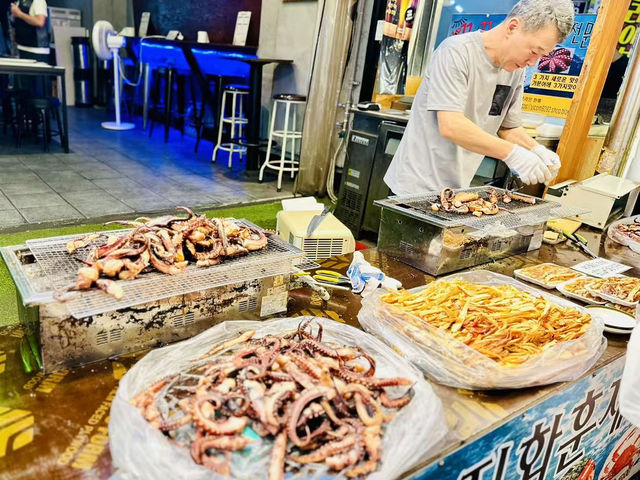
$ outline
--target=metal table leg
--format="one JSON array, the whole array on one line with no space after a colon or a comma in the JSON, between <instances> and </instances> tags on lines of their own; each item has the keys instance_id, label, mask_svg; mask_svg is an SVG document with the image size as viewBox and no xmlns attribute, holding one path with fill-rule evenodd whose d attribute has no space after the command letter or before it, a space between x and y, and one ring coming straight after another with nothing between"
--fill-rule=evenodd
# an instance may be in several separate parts
<instances>
[{"instance_id":1,"label":"metal table leg","mask_svg":"<svg viewBox=\"0 0 640 480\"><path fill-rule=\"evenodd\" d=\"M259 167L260 122L261 104L262 74L263 68L263 63L253 62L250 65L249 91L248 112L247 139L247 154L246 171L257 171Z\"/></svg>"},{"instance_id":2,"label":"metal table leg","mask_svg":"<svg viewBox=\"0 0 640 480\"><path fill-rule=\"evenodd\" d=\"M143 106L143 129L146 129L148 120L148 104L149 100L150 78L150 67L149 63L144 63L143 70Z\"/></svg>"},{"instance_id":3,"label":"metal table leg","mask_svg":"<svg viewBox=\"0 0 640 480\"><path fill-rule=\"evenodd\" d=\"M62 92L62 111L63 131L61 134L61 142L63 149L65 153L69 153L69 136L68 123L67 108L66 87L65 74L61 75Z\"/></svg>"}]
</instances>

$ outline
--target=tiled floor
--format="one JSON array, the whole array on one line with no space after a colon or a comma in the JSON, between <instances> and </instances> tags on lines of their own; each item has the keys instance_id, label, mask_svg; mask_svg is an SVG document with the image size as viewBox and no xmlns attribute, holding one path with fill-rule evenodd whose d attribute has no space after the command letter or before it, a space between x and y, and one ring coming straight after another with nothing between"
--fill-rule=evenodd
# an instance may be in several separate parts
<instances>
[{"instance_id":1,"label":"tiled floor","mask_svg":"<svg viewBox=\"0 0 640 480\"><path fill-rule=\"evenodd\" d=\"M193 153L195 139L186 135L182 139L178 130L171 130L169 144L164 144L162 129L156 127L152 140L139 124L135 130L119 132L103 130L99 123L107 119L105 111L69 108L71 154L64 154L55 140L50 153L44 153L41 146L29 141L20 148L16 147L11 136L0 136L0 230L17 230L40 224L51 225L84 222L88 219L102 220L124 216L129 217L172 209L177 205L186 205L195 208L212 208L268 201L292 197L292 181L284 181L282 192L276 192L275 177L266 176L263 184L244 176L244 162L234 159L234 169L228 170L226 152L219 152L217 164L211 164L212 143L205 141L201 142L198 154Z\"/></svg>"}]
</instances>

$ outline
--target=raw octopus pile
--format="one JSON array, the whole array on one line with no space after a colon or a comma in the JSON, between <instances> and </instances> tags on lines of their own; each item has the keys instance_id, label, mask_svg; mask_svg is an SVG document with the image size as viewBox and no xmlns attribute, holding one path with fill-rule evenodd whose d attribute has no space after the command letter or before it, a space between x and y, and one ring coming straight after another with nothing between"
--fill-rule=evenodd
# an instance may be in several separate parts
<instances>
[{"instance_id":1,"label":"raw octopus pile","mask_svg":"<svg viewBox=\"0 0 640 480\"><path fill-rule=\"evenodd\" d=\"M446 188L439 194L440 204L433 203L431 207L433 211L442 211L460 214L471 214L477 217L485 215L494 215L498 213L501 207L497 206L500 199L498 192L494 189L489 189L488 194L488 199L480 198L479 194L474 192L461 192L456 194L452 188ZM534 205L536 203L534 198L507 191L502 195L502 202L507 204L514 200Z\"/></svg>"},{"instance_id":2,"label":"raw octopus pile","mask_svg":"<svg viewBox=\"0 0 640 480\"><path fill-rule=\"evenodd\" d=\"M85 266L79 269L75 283L57 291L55 295L57 299L64 300L66 292L74 290L85 290L96 287L119 299L123 296L122 287L111 279L116 278L122 280L134 278L146 270L154 270L171 275L180 274L191 261L198 266L209 266L219 264L223 259L244 255L252 251L263 249L267 246L268 240L264 230L244 226L224 218L209 218L197 215L187 207L176 207L187 212L188 218L168 216L140 221L125 221L109 222L133 227L132 231L123 235L107 236L103 234L92 234L69 242L66 249L71 255L81 248L96 244L86 258L82 260Z\"/></svg>"},{"instance_id":3,"label":"raw octopus pile","mask_svg":"<svg viewBox=\"0 0 640 480\"><path fill-rule=\"evenodd\" d=\"M188 448L194 461L222 475L231 475L231 452L247 449L253 441L242 433L248 426L261 437L274 438L268 469L268 480L283 480L287 469L300 469L304 464L321 463L349 477L362 477L376 470L379 462L384 424L392 419L394 412L410 403L413 396L412 381L406 378L381 378L375 376L375 361L357 346L344 346L322 341L322 325L314 336L310 319L292 332L276 336L269 335L253 340L255 331L249 331L228 342L217 345L196 361L190 371L161 380L140 393L132 400L146 420L180 445ZM391 398L384 388L403 386L408 388L402 396Z\"/></svg>"}]
</instances>

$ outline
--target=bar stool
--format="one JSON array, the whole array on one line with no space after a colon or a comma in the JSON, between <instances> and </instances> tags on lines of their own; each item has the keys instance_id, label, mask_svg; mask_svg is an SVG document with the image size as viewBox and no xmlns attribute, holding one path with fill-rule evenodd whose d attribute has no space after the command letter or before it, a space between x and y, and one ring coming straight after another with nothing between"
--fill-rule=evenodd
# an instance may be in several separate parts
<instances>
[{"instance_id":1,"label":"bar stool","mask_svg":"<svg viewBox=\"0 0 640 480\"><path fill-rule=\"evenodd\" d=\"M296 130L296 113L298 105L302 105L306 103L306 96L294 94L283 94L274 94L274 105L273 109L268 143L266 155L266 159L260 169L258 181L262 182L265 167L278 171L277 192L281 191L282 178L283 172L290 172L292 180L297 171L299 163L295 158L295 154L296 140L302 139L302 130ZM282 138L282 144L280 160L271 160L270 155L274 137ZM283 129L275 129L278 106L281 105L285 107L285 112ZM286 159L287 147L287 141L290 141L290 158ZM289 129L290 118L292 123L291 129ZM284 166L288 162L290 166Z\"/></svg>"},{"instance_id":2,"label":"bar stool","mask_svg":"<svg viewBox=\"0 0 640 480\"><path fill-rule=\"evenodd\" d=\"M189 74L170 67L165 68L163 67L152 72L155 82L153 83L151 95L153 103L150 113L150 118L149 137L152 137L154 126L154 116L162 116L164 125L164 142L167 143L169 138L169 132L175 117L180 120L180 127L181 135L184 136L184 131L186 111L186 93L185 88ZM173 95L174 85L176 85L177 95L177 111L173 110L174 97ZM162 83L164 83L164 96L161 95ZM190 97L193 98L193 90Z\"/></svg>"},{"instance_id":3,"label":"bar stool","mask_svg":"<svg viewBox=\"0 0 640 480\"><path fill-rule=\"evenodd\" d=\"M8 127L12 128L17 147L21 145L22 137L27 128L27 100L29 97L29 92L23 89L11 88L3 92L2 97L3 127L3 135L7 134Z\"/></svg>"},{"instance_id":4,"label":"bar stool","mask_svg":"<svg viewBox=\"0 0 640 480\"><path fill-rule=\"evenodd\" d=\"M248 86L240 84L229 84L224 89L221 108L217 142L214 148L212 156L212 162L215 163L218 150L229 151L228 162L228 168L232 168L232 158L234 152L240 152L241 159L246 153L246 147L235 144L234 141L242 137L243 133L244 127L248 122L247 118L243 115L242 99L248 95ZM224 124L230 124L229 142L222 144L222 136ZM226 109L227 95L231 95L231 116L225 116Z\"/></svg>"},{"instance_id":5,"label":"bar stool","mask_svg":"<svg viewBox=\"0 0 640 480\"><path fill-rule=\"evenodd\" d=\"M37 130L37 125L42 122L43 130L43 150L48 151L52 135L58 135L62 140L62 127L59 108L60 106L60 100L55 97L33 97L28 100L28 106L33 115L32 122L35 130ZM50 120L53 114L55 117L58 130L52 132Z\"/></svg>"}]
</instances>

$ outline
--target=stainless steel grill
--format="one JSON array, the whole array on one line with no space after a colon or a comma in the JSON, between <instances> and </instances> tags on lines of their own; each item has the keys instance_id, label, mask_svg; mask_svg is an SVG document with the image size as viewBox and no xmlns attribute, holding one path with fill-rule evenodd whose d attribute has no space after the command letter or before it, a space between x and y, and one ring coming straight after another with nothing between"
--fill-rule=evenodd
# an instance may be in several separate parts
<instances>
[{"instance_id":1,"label":"stainless steel grill","mask_svg":"<svg viewBox=\"0 0 640 480\"><path fill-rule=\"evenodd\" d=\"M103 292L94 290L79 292L64 304L74 318L82 318L175 296L241 282L290 273L304 261L304 252L272 235L266 248L262 250L251 252L246 256L225 260L219 265L208 267L198 267L190 264L180 275L171 276L157 272L145 273L134 279L122 281L124 296L121 300L117 300ZM66 249L67 243L79 235L61 236L27 241L27 245L34 256L41 270L47 277L53 290L63 287L75 281L78 268L82 266L81 259L86 257L91 247L87 247L70 256ZM111 235L127 233L130 229L104 232ZM236 221L246 226L255 226L246 220Z\"/></svg>"},{"instance_id":2,"label":"stainless steel grill","mask_svg":"<svg viewBox=\"0 0 640 480\"><path fill-rule=\"evenodd\" d=\"M396 196L374 202L379 206L395 210L440 227L447 228L465 226L480 230L489 228L493 229L497 227L512 228L539 223L556 218L571 217L586 213L586 210L536 198L536 203L532 205L518 201L505 203L500 200L498 204L501 210L495 215L484 215L480 217L476 217L470 214L461 214L431 210L431 206L435 203L440 203L439 192L430 192L422 194L407 196ZM480 198L488 200L489 187L482 186L456 190L456 193L465 192L478 194ZM505 189L494 188L502 199Z\"/></svg>"},{"instance_id":3,"label":"stainless steel grill","mask_svg":"<svg viewBox=\"0 0 640 480\"><path fill-rule=\"evenodd\" d=\"M582 208L567 207L555 202L537 199L534 205L514 200L506 204L499 200L498 206L502 208L498 214L476 217L470 214L460 214L431 210L431 204L439 203L439 191L410 196L397 196L375 202L383 208L377 249L433 275L438 275L496 260L512 255L540 248L545 224L549 219L575 216L585 212ZM489 188L484 186L458 190L456 192L478 193L482 199L488 199ZM501 197L506 190L496 188Z\"/></svg>"}]
</instances>

